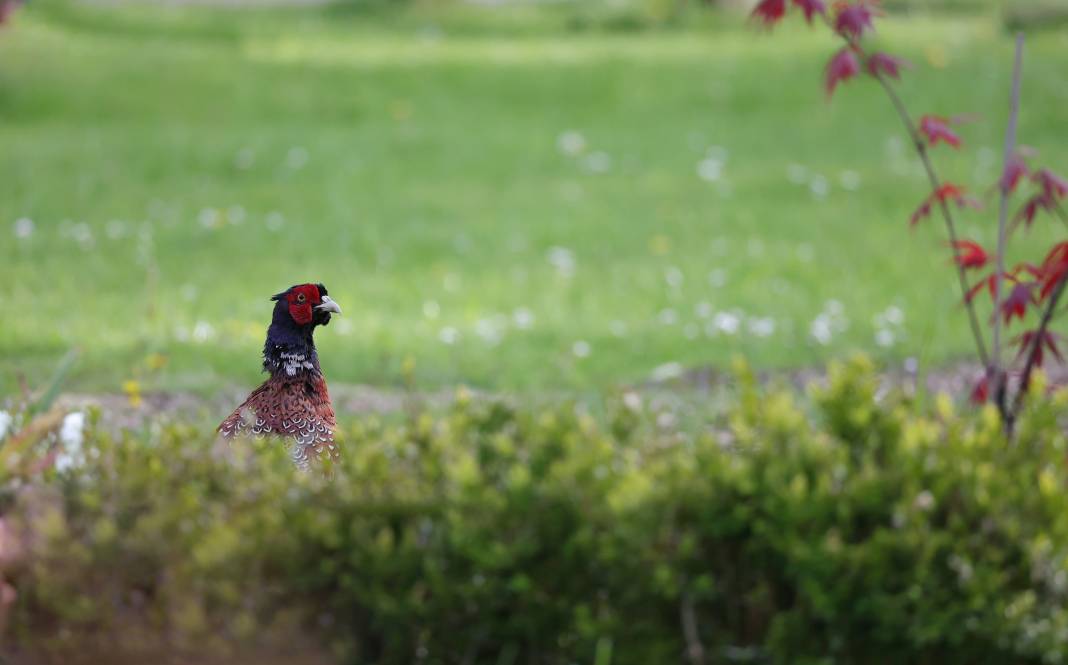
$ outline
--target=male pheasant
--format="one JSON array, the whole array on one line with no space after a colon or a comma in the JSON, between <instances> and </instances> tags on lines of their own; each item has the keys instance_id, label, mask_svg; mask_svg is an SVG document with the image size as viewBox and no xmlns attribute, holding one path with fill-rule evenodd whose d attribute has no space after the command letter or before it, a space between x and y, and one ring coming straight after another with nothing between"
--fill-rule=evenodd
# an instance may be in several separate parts
<instances>
[{"instance_id":1,"label":"male pheasant","mask_svg":"<svg viewBox=\"0 0 1068 665\"><path fill-rule=\"evenodd\" d=\"M314 343L313 334L316 327L328 324L332 314L341 314L341 308L327 295L327 289L321 284L300 284L272 297L276 303L263 350L263 369L271 375L217 428L222 437L228 439L241 435L281 437L292 440L291 454L296 467L306 471L314 460L320 460L324 454L336 462L341 457L334 441L335 416Z\"/></svg>"}]
</instances>

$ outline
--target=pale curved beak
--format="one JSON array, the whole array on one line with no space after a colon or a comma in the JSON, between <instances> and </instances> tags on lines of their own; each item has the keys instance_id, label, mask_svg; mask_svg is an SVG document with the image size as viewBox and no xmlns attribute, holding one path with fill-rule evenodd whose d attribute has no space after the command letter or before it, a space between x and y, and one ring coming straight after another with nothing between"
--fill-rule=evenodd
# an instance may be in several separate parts
<instances>
[{"instance_id":1,"label":"pale curved beak","mask_svg":"<svg viewBox=\"0 0 1068 665\"><path fill-rule=\"evenodd\" d=\"M321 304L317 305L315 308L316 310L340 314L342 313L340 306L328 296L323 296Z\"/></svg>"}]
</instances>

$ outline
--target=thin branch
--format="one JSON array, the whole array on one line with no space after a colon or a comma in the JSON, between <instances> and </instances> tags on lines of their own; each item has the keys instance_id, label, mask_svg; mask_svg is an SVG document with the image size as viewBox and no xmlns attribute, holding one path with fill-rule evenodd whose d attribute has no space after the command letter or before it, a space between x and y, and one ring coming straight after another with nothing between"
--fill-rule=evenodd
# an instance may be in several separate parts
<instances>
[{"instance_id":1,"label":"thin branch","mask_svg":"<svg viewBox=\"0 0 1068 665\"><path fill-rule=\"evenodd\" d=\"M1004 181L1004 175L1008 170L1010 163L1015 157L1020 94L1024 36L1022 32L1016 35L1014 64L1010 97L1009 115L1005 134L1003 178L1000 184L1000 201L998 223L998 241L996 253L996 266L994 292L994 316L991 360L987 368L988 380L993 380L994 400L1008 429L1010 422L1006 399L1006 377L1001 366L1001 318L1000 314L1003 298L1003 293L1009 201L1011 195L1010 184Z\"/></svg>"},{"instance_id":2,"label":"thin branch","mask_svg":"<svg viewBox=\"0 0 1068 665\"><path fill-rule=\"evenodd\" d=\"M880 83L898 114L922 162L930 184L932 192L937 192L942 184L935 170L928 151L927 146L900 96L896 92L884 73L876 69L870 73ZM955 261L961 296L967 310L971 329L979 357L984 368L989 366L989 357L974 302L967 297L971 288L964 266ZM937 197L950 242L956 248L959 237L950 207L944 197ZM857 39L838 31L829 14L825 12L822 19L833 33L841 37L854 52L865 59L869 56Z\"/></svg>"},{"instance_id":3,"label":"thin branch","mask_svg":"<svg viewBox=\"0 0 1068 665\"><path fill-rule=\"evenodd\" d=\"M925 143L902 100L883 73L879 72L874 75L889 97L909 135L925 169L932 191L938 191L942 184L935 170ZM964 267L955 261L962 298L968 313L971 328L980 360L984 367L989 366L990 362L974 302L966 297L971 288ZM956 247L959 238L951 210L948 203L942 197L938 197L940 208L951 244Z\"/></svg>"},{"instance_id":4,"label":"thin branch","mask_svg":"<svg viewBox=\"0 0 1068 665\"><path fill-rule=\"evenodd\" d=\"M691 665L705 665L705 648L701 642L696 618L696 614L692 597L688 589L684 589L680 602L680 613L687 654Z\"/></svg>"},{"instance_id":5,"label":"thin branch","mask_svg":"<svg viewBox=\"0 0 1068 665\"><path fill-rule=\"evenodd\" d=\"M1037 364L1037 359L1047 330L1056 313L1059 301L1068 285L1068 271L1066 271L1050 295L1047 307L1043 315L1036 333L1027 352L1027 358L1010 414L1007 428L1011 433L1011 427L1019 414L1030 383L1033 371ZM1050 209L1064 222L1068 225L1068 213L1058 202L1054 201Z\"/></svg>"},{"instance_id":6,"label":"thin branch","mask_svg":"<svg viewBox=\"0 0 1068 665\"><path fill-rule=\"evenodd\" d=\"M1011 419L1009 428L1011 433L1011 425L1019 414L1030 383L1033 371L1037 365L1037 360L1046 332L1053 317L1059 301L1068 283L1068 270L1059 281L1049 298L1048 304L1044 312L1037 331L1028 349L1027 358L1019 386L1016 393L1012 410L1010 414Z\"/></svg>"}]
</instances>

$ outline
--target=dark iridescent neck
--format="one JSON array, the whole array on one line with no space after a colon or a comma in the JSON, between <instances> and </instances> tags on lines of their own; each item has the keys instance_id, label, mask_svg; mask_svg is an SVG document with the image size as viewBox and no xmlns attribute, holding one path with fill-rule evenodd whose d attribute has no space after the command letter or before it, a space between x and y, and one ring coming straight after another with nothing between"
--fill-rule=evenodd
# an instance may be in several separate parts
<instances>
[{"instance_id":1,"label":"dark iridescent neck","mask_svg":"<svg viewBox=\"0 0 1068 665\"><path fill-rule=\"evenodd\" d=\"M308 374L319 375L321 371L314 343L312 325L298 326L286 312L280 312L276 309L274 319L268 330L263 352L263 368L273 376L296 377Z\"/></svg>"}]
</instances>

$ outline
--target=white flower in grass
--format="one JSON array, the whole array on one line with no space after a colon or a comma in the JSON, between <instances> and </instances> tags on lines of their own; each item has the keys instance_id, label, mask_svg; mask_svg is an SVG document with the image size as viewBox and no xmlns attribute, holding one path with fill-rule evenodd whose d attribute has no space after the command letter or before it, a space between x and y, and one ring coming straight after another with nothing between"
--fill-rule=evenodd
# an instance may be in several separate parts
<instances>
[{"instance_id":1,"label":"white flower in grass","mask_svg":"<svg viewBox=\"0 0 1068 665\"><path fill-rule=\"evenodd\" d=\"M839 175L839 183L846 191L855 191L860 188L861 181L861 177L859 173L852 170L844 170Z\"/></svg>"},{"instance_id":2,"label":"white flower in grass","mask_svg":"<svg viewBox=\"0 0 1068 665\"><path fill-rule=\"evenodd\" d=\"M771 336L774 332L777 325L772 317L755 317L748 320L747 324L749 332L754 336L763 338Z\"/></svg>"},{"instance_id":3,"label":"white flower in grass","mask_svg":"<svg viewBox=\"0 0 1068 665\"><path fill-rule=\"evenodd\" d=\"M305 148L297 146L299 147L294 147L289 150L286 157L286 166L293 171L301 169L308 163L309 157L309 153Z\"/></svg>"},{"instance_id":4,"label":"white flower in grass","mask_svg":"<svg viewBox=\"0 0 1068 665\"><path fill-rule=\"evenodd\" d=\"M84 250L89 251L94 247L95 241L92 229L86 222L79 222L66 226L66 234Z\"/></svg>"},{"instance_id":5,"label":"white flower in grass","mask_svg":"<svg viewBox=\"0 0 1068 665\"><path fill-rule=\"evenodd\" d=\"M552 246L547 253L547 260L556 270L559 275L566 278L570 278L574 274L576 267L576 260L573 253L570 249L559 246Z\"/></svg>"},{"instance_id":6,"label":"white flower in grass","mask_svg":"<svg viewBox=\"0 0 1068 665\"><path fill-rule=\"evenodd\" d=\"M721 268L717 268L709 273L707 278L710 285L714 288L721 288L727 283L727 274L725 270Z\"/></svg>"},{"instance_id":7,"label":"white flower in grass","mask_svg":"<svg viewBox=\"0 0 1068 665\"><path fill-rule=\"evenodd\" d=\"M677 362L669 362L656 367L651 373L651 380L659 382L677 378L683 374L684 370L683 366Z\"/></svg>"},{"instance_id":8,"label":"white flower in grass","mask_svg":"<svg viewBox=\"0 0 1068 665\"><path fill-rule=\"evenodd\" d=\"M123 238L129 234L129 225L123 220L114 219L108 221L105 226L105 232L109 239L116 240Z\"/></svg>"},{"instance_id":9,"label":"white flower in grass","mask_svg":"<svg viewBox=\"0 0 1068 665\"><path fill-rule=\"evenodd\" d=\"M282 229L286 222L285 217L280 211L272 211L265 217L265 224L267 229L272 232L276 232Z\"/></svg>"},{"instance_id":10,"label":"white flower in grass","mask_svg":"<svg viewBox=\"0 0 1068 665\"><path fill-rule=\"evenodd\" d=\"M894 333L892 331L885 329L878 329L875 334L875 341L878 346L885 348L893 346L896 340Z\"/></svg>"},{"instance_id":11,"label":"white flower in grass","mask_svg":"<svg viewBox=\"0 0 1068 665\"><path fill-rule=\"evenodd\" d=\"M13 232L16 238L20 240L24 240L30 238L33 234L35 230L35 224L33 220L27 217L23 217L16 220L13 225Z\"/></svg>"},{"instance_id":12,"label":"white flower in grass","mask_svg":"<svg viewBox=\"0 0 1068 665\"><path fill-rule=\"evenodd\" d=\"M618 320L614 320L609 323L609 332L616 337L624 337L627 335L628 329L625 322Z\"/></svg>"},{"instance_id":13,"label":"white flower in grass","mask_svg":"<svg viewBox=\"0 0 1068 665\"><path fill-rule=\"evenodd\" d=\"M798 185L806 184L808 180L808 171L806 167L800 164L792 163L787 166L786 171L787 179L792 183Z\"/></svg>"},{"instance_id":14,"label":"white flower in grass","mask_svg":"<svg viewBox=\"0 0 1068 665\"><path fill-rule=\"evenodd\" d=\"M883 312L883 316L887 322L893 325L901 325L904 321L904 312L898 307L894 306L890 306Z\"/></svg>"},{"instance_id":15,"label":"white flower in grass","mask_svg":"<svg viewBox=\"0 0 1068 665\"><path fill-rule=\"evenodd\" d=\"M711 304L705 301L701 301L696 304L694 308L695 315L700 318L705 319L711 316L713 312Z\"/></svg>"},{"instance_id":16,"label":"white flower in grass","mask_svg":"<svg viewBox=\"0 0 1068 665\"><path fill-rule=\"evenodd\" d=\"M85 416L84 412L73 412L65 416L60 428L59 437L62 449L55 461L55 467L59 472L75 467L83 462L83 455L82 446L84 438Z\"/></svg>"},{"instance_id":17,"label":"white flower in grass","mask_svg":"<svg viewBox=\"0 0 1068 665\"><path fill-rule=\"evenodd\" d=\"M684 276L681 270L673 266L666 269L664 275L665 281L670 288L679 288L684 281Z\"/></svg>"},{"instance_id":18,"label":"white flower in grass","mask_svg":"<svg viewBox=\"0 0 1068 665\"><path fill-rule=\"evenodd\" d=\"M580 358L585 358L589 356L592 350L590 344L582 340L578 340L572 346L572 352L575 357Z\"/></svg>"},{"instance_id":19,"label":"white flower in grass","mask_svg":"<svg viewBox=\"0 0 1068 665\"><path fill-rule=\"evenodd\" d=\"M694 340L699 336L700 332L700 327L695 323L690 323L684 326L683 331L684 336L689 340Z\"/></svg>"},{"instance_id":20,"label":"white flower in grass","mask_svg":"<svg viewBox=\"0 0 1068 665\"><path fill-rule=\"evenodd\" d=\"M231 205L226 212L226 218L228 223L235 225L242 225L248 216L244 207L239 205Z\"/></svg>"},{"instance_id":21,"label":"white flower in grass","mask_svg":"<svg viewBox=\"0 0 1068 665\"><path fill-rule=\"evenodd\" d=\"M729 335L733 335L738 332L741 324L741 318L736 312L719 312L713 318L712 322L713 329L717 332Z\"/></svg>"},{"instance_id":22,"label":"white flower in grass","mask_svg":"<svg viewBox=\"0 0 1068 665\"><path fill-rule=\"evenodd\" d=\"M600 174L608 172L611 168L612 164L612 158L606 153L602 151L598 151L587 156L584 163L587 170L592 173Z\"/></svg>"},{"instance_id":23,"label":"white flower in grass","mask_svg":"<svg viewBox=\"0 0 1068 665\"><path fill-rule=\"evenodd\" d=\"M667 326L673 325L677 322L678 318L677 312L671 308L665 308L658 313L657 319L660 324Z\"/></svg>"},{"instance_id":24,"label":"white flower in grass","mask_svg":"<svg viewBox=\"0 0 1068 665\"><path fill-rule=\"evenodd\" d=\"M520 307L513 312L513 322L517 329L524 330L530 329L534 324L535 318L532 312L528 308Z\"/></svg>"},{"instance_id":25,"label":"white flower in grass","mask_svg":"<svg viewBox=\"0 0 1068 665\"><path fill-rule=\"evenodd\" d=\"M716 182L722 177L724 163L715 157L707 157L697 163L697 173L699 178L707 182Z\"/></svg>"},{"instance_id":26,"label":"white flower in grass","mask_svg":"<svg viewBox=\"0 0 1068 665\"><path fill-rule=\"evenodd\" d=\"M423 303L422 312L425 318L432 320L438 318L440 311L440 306L435 300L428 300Z\"/></svg>"},{"instance_id":27,"label":"white flower in grass","mask_svg":"<svg viewBox=\"0 0 1068 665\"><path fill-rule=\"evenodd\" d=\"M8 412L0 410L0 442L4 439L14 420L13 416Z\"/></svg>"},{"instance_id":28,"label":"white flower in grass","mask_svg":"<svg viewBox=\"0 0 1068 665\"><path fill-rule=\"evenodd\" d=\"M192 340L198 343L204 343L212 339L215 335L215 331L212 325L206 321L197 321L192 332Z\"/></svg>"},{"instance_id":29,"label":"white flower in grass","mask_svg":"<svg viewBox=\"0 0 1068 665\"><path fill-rule=\"evenodd\" d=\"M586 146L586 141L583 135L579 131L570 130L562 133L558 136L556 144L559 151L564 154L570 156L574 156L579 154L585 150Z\"/></svg>"},{"instance_id":30,"label":"white flower in grass","mask_svg":"<svg viewBox=\"0 0 1068 665\"><path fill-rule=\"evenodd\" d=\"M933 494L927 490L923 490L915 498L913 504L916 509L923 511L929 511L935 506L935 500Z\"/></svg>"},{"instance_id":31,"label":"white flower in grass","mask_svg":"<svg viewBox=\"0 0 1068 665\"><path fill-rule=\"evenodd\" d=\"M830 343L835 334L845 331L848 327L848 321L844 313L844 306L838 301L833 299L826 302L822 311L812 321L809 329L810 335L818 344L825 345Z\"/></svg>"},{"instance_id":32,"label":"white flower in grass","mask_svg":"<svg viewBox=\"0 0 1068 665\"><path fill-rule=\"evenodd\" d=\"M622 400L624 405L625 406L632 411L639 412L642 407L642 397L636 392L629 391L623 394Z\"/></svg>"},{"instance_id":33,"label":"white flower in grass","mask_svg":"<svg viewBox=\"0 0 1068 665\"><path fill-rule=\"evenodd\" d=\"M203 208L198 215L198 221L203 228L208 229L214 229L220 226L222 220L220 212L214 208Z\"/></svg>"},{"instance_id":34,"label":"white flower in grass","mask_svg":"<svg viewBox=\"0 0 1068 665\"><path fill-rule=\"evenodd\" d=\"M453 327L449 326L439 330L438 337L441 342L447 345L452 345L459 341L460 335L459 331Z\"/></svg>"},{"instance_id":35,"label":"white flower in grass","mask_svg":"<svg viewBox=\"0 0 1068 665\"><path fill-rule=\"evenodd\" d=\"M503 336L503 328L504 324L503 317L492 317L478 320L475 325L475 332L483 341L492 346L499 344Z\"/></svg>"},{"instance_id":36,"label":"white flower in grass","mask_svg":"<svg viewBox=\"0 0 1068 665\"><path fill-rule=\"evenodd\" d=\"M809 189L815 199L822 200L828 196L830 187L827 179L825 176L816 174L809 180Z\"/></svg>"}]
</instances>

